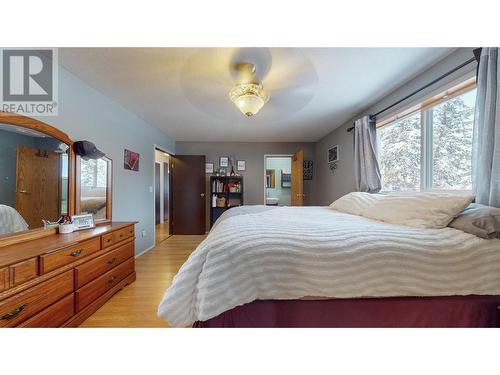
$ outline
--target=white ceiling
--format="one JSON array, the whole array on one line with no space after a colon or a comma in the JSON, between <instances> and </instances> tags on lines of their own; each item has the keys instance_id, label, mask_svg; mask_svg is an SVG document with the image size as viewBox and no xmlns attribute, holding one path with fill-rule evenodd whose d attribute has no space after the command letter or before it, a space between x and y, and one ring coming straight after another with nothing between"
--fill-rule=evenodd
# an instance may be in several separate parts
<instances>
[{"instance_id":1,"label":"white ceiling","mask_svg":"<svg viewBox=\"0 0 500 375\"><path fill-rule=\"evenodd\" d=\"M316 141L389 93L428 68L452 52L453 48L261 48L247 49L225 48L60 48L59 53L60 64L98 90L116 101L177 141ZM270 100L256 116L246 118L227 97L235 76L230 68L234 62L254 62L265 89L270 94Z\"/></svg>"}]
</instances>

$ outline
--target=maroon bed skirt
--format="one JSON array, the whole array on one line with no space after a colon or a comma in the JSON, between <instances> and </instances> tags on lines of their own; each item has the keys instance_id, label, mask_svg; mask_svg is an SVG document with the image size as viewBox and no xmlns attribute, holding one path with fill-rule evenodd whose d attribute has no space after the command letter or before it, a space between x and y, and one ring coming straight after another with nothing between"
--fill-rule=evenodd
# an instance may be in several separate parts
<instances>
[{"instance_id":1,"label":"maroon bed skirt","mask_svg":"<svg viewBox=\"0 0 500 375\"><path fill-rule=\"evenodd\" d=\"M332 328L377 327L498 327L499 322L497 308L500 304L500 296L452 296L448 297L404 297L382 298L340 299L316 300L259 300L231 309L209 320L196 322L192 327L207 328L235 327L244 328L297 327L328 327Z\"/></svg>"}]
</instances>

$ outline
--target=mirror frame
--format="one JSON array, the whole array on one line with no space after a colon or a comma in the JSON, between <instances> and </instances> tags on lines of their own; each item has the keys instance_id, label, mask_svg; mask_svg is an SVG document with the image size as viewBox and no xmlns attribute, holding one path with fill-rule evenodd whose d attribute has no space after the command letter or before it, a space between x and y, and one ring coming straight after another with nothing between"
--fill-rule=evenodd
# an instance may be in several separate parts
<instances>
[{"instance_id":1,"label":"mirror frame","mask_svg":"<svg viewBox=\"0 0 500 375\"><path fill-rule=\"evenodd\" d=\"M105 160L108 166L108 170L106 192L106 218L97 220L95 222L96 225L104 224L112 222L112 183L113 167L113 163L112 159L104 155L101 159ZM77 215L81 213L81 157L78 155L76 155L75 160L75 207L74 211Z\"/></svg>"},{"instance_id":2,"label":"mirror frame","mask_svg":"<svg viewBox=\"0 0 500 375\"><path fill-rule=\"evenodd\" d=\"M68 215L74 215L75 205L75 154L73 150L73 142L66 133L42 121L21 115L0 111L0 123L9 124L37 131L46 134L63 142L69 146L69 150L68 155L69 159L68 164L69 168L68 175ZM57 232L56 228L47 229L41 228L34 228L26 231L7 234L0 236L0 247L15 243L43 237Z\"/></svg>"}]
</instances>

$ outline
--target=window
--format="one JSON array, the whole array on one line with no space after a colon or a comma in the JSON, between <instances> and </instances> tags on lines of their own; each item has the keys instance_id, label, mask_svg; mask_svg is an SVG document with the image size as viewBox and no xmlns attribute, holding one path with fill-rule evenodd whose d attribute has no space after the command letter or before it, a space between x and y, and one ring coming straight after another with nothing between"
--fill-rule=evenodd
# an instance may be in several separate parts
<instances>
[{"instance_id":1,"label":"window","mask_svg":"<svg viewBox=\"0 0 500 375\"><path fill-rule=\"evenodd\" d=\"M379 160L382 178L382 191L426 190L430 189L449 190L468 190L472 189L471 176L473 121L476 91L474 81L470 80L425 102L403 114L387 120L377 126L379 154Z\"/></svg>"}]
</instances>

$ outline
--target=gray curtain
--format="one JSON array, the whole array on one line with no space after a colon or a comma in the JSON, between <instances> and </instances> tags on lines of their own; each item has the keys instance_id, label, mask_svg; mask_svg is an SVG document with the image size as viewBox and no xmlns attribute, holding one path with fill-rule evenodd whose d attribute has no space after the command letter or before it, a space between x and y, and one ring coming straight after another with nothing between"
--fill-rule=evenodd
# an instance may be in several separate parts
<instances>
[{"instance_id":1,"label":"gray curtain","mask_svg":"<svg viewBox=\"0 0 500 375\"><path fill-rule=\"evenodd\" d=\"M381 178L379 166L377 158L377 140L375 122L370 119L369 115L355 121L354 138L355 177L357 191L373 193L378 193L381 189Z\"/></svg>"},{"instance_id":2,"label":"gray curtain","mask_svg":"<svg viewBox=\"0 0 500 375\"><path fill-rule=\"evenodd\" d=\"M474 123L473 150L473 188L476 195L476 203L500 207L500 73L498 55L498 48L482 48L478 71L477 88Z\"/></svg>"}]
</instances>

